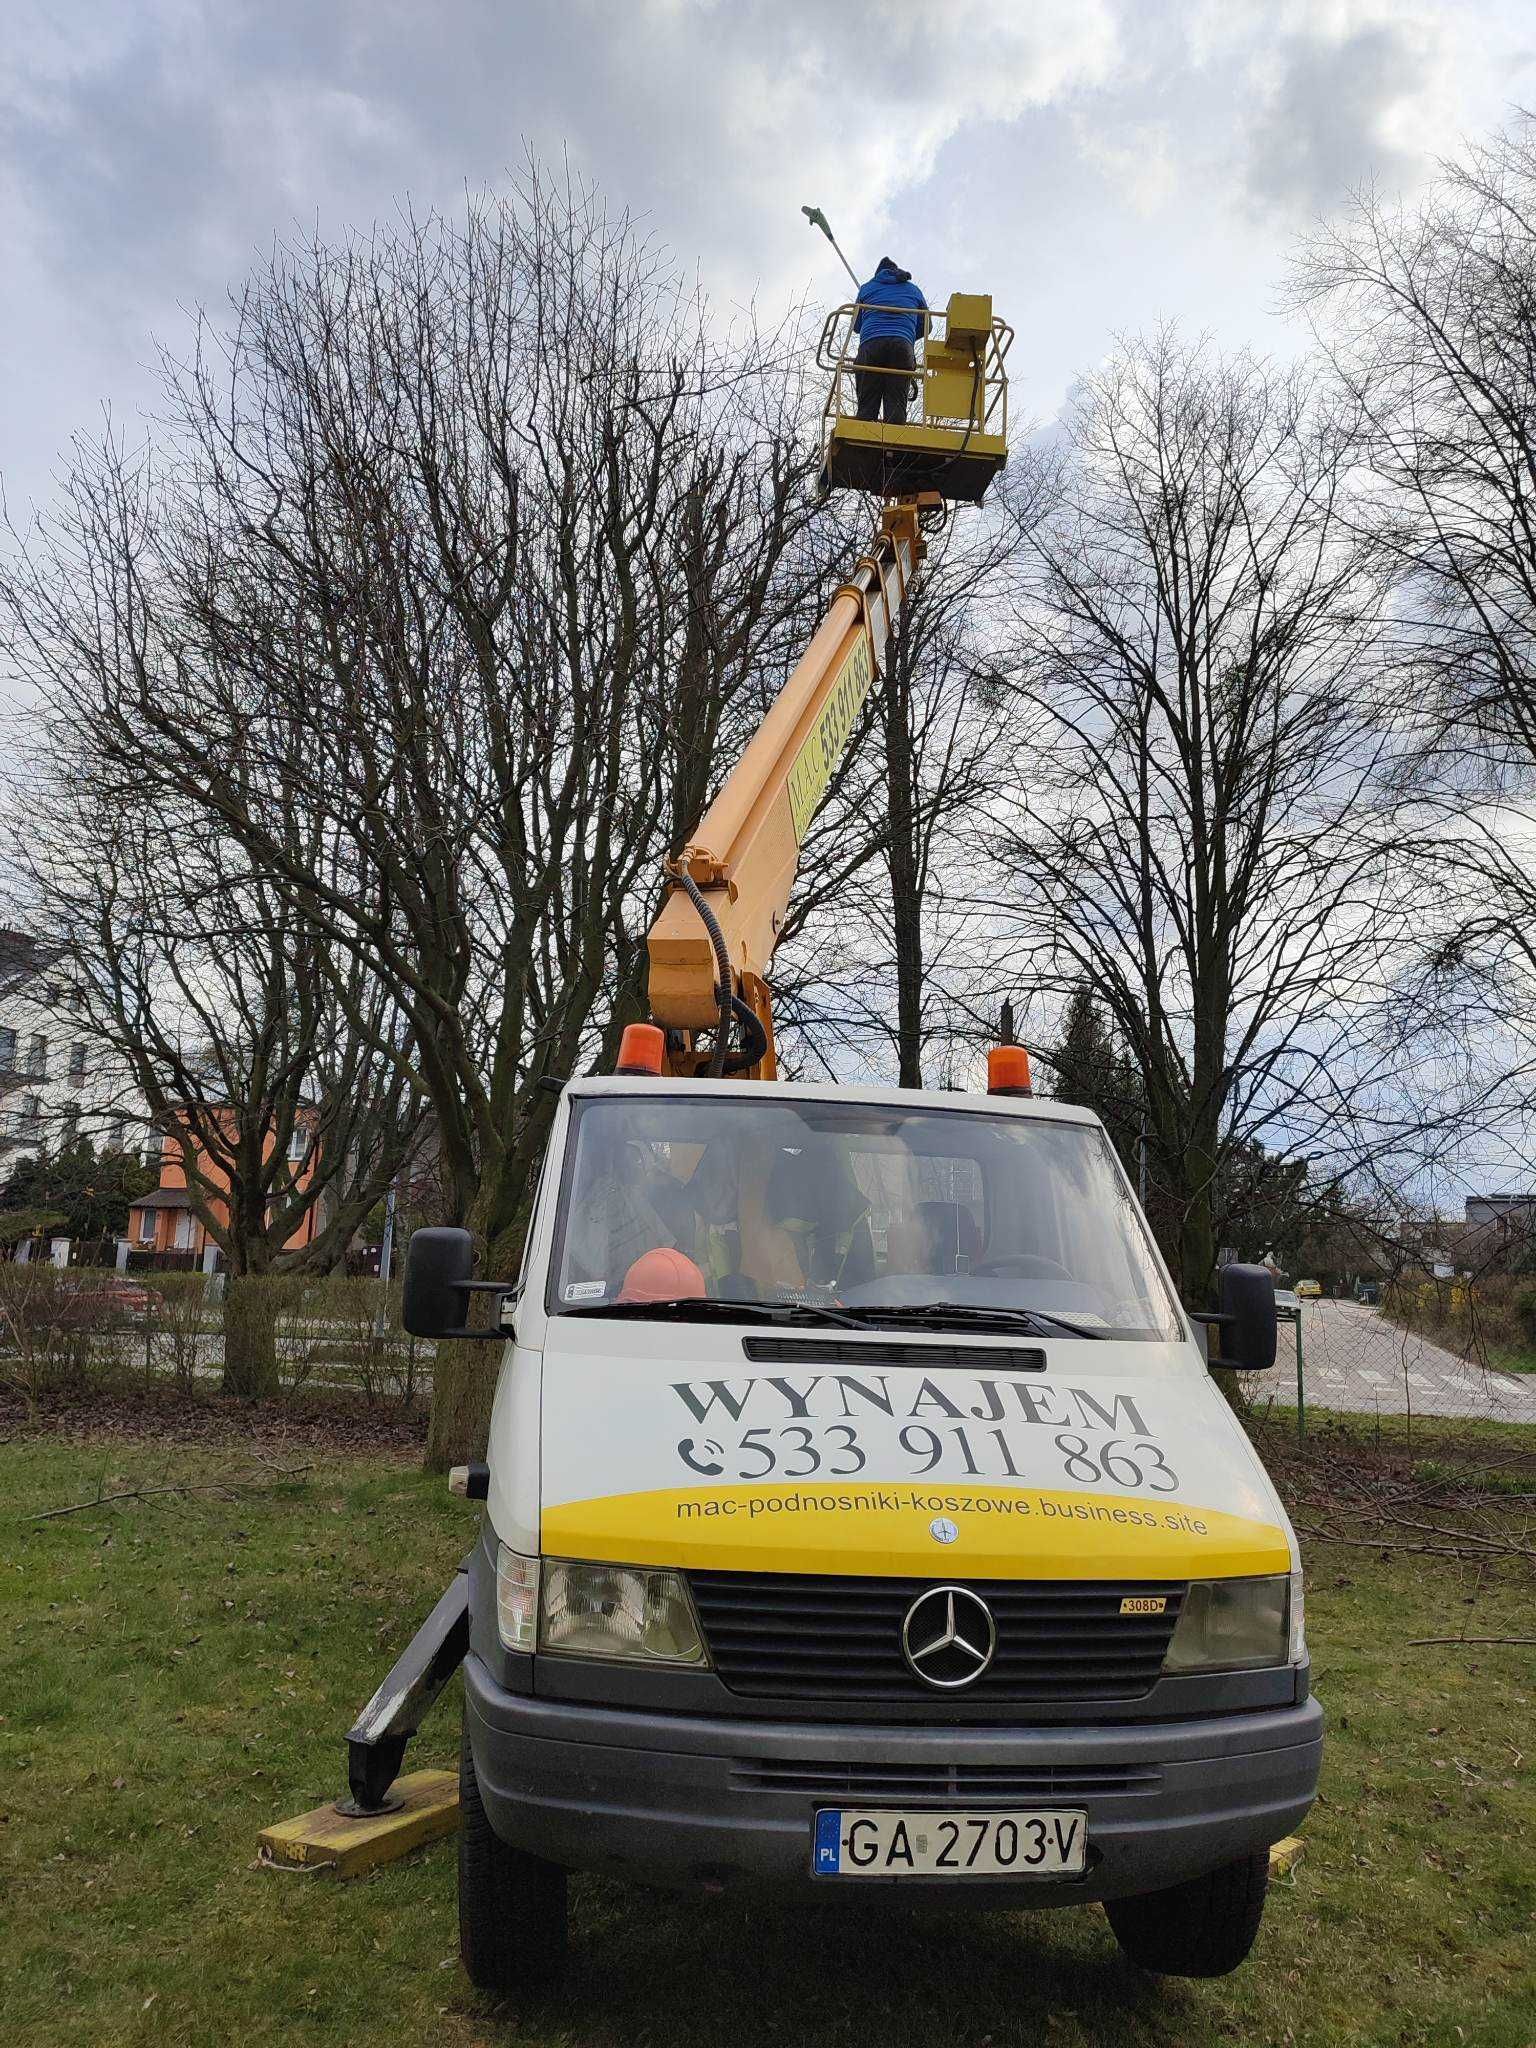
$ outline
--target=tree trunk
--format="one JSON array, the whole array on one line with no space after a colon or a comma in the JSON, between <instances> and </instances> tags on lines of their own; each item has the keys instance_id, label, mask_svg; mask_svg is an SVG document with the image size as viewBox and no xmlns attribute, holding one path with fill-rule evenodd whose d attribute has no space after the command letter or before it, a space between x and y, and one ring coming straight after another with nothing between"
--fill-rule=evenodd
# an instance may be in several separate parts
<instances>
[{"instance_id":1,"label":"tree trunk","mask_svg":"<svg viewBox=\"0 0 1536 2048\"><path fill-rule=\"evenodd\" d=\"M424 1468L435 1473L486 1456L490 1416L505 1345L494 1340L439 1342L432 1370L432 1391ZM529 1191L519 1206L514 1227L503 1232L479 1262L479 1276L512 1282L518 1272L524 1238L530 1220L534 1177L530 1177ZM495 1190L485 1187L469 1224L478 1245L485 1241L474 1222L494 1205ZM470 1327L485 1320L487 1296L471 1295Z\"/></svg>"},{"instance_id":2,"label":"tree trunk","mask_svg":"<svg viewBox=\"0 0 1536 2048\"><path fill-rule=\"evenodd\" d=\"M424 1461L426 1471L441 1472L460 1464L483 1458L487 1449L489 1420L504 1347L494 1342L439 1342L434 1361L428 1435Z\"/></svg>"},{"instance_id":3,"label":"tree trunk","mask_svg":"<svg viewBox=\"0 0 1536 2048\"><path fill-rule=\"evenodd\" d=\"M1214 1137L1191 1138L1185 1154L1182 1220L1179 1249L1181 1295L1187 1307L1203 1309L1216 1308L1216 1267L1218 1251L1215 1234L1214 1186L1216 1142ZM1236 1372L1213 1364L1210 1373L1229 1406L1241 1415L1247 1406Z\"/></svg>"},{"instance_id":4,"label":"tree trunk","mask_svg":"<svg viewBox=\"0 0 1536 2048\"><path fill-rule=\"evenodd\" d=\"M252 1400L275 1394L279 1388L276 1343L276 1296L270 1274L245 1272L228 1275L224 1303L224 1367L221 1391L226 1395Z\"/></svg>"},{"instance_id":5,"label":"tree trunk","mask_svg":"<svg viewBox=\"0 0 1536 2048\"><path fill-rule=\"evenodd\" d=\"M902 627L898 627L890 658L886 696L887 820L887 860L890 883L897 1008L898 1085L905 1088L922 1088L924 966L922 904L916 827L911 702L911 649Z\"/></svg>"},{"instance_id":6,"label":"tree trunk","mask_svg":"<svg viewBox=\"0 0 1536 2048\"><path fill-rule=\"evenodd\" d=\"M1192 1142L1186 1154L1179 1250L1179 1278L1182 1297L1189 1308L1210 1308L1216 1260L1213 1213L1212 1158L1202 1145Z\"/></svg>"}]
</instances>

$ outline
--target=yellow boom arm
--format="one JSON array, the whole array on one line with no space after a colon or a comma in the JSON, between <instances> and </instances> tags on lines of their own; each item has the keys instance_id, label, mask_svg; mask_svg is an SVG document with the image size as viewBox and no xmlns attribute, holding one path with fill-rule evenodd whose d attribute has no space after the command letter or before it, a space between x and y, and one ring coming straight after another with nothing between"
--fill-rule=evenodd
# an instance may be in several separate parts
<instances>
[{"instance_id":1,"label":"yellow boom arm","mask_svg":"<svg viewBox=\"0 0 1536 2048\"><path fill-rule=\"evenodd\" d=\"M719 1028L717 956L706 923L678 877L685 872L701 892L724 940L734 995L748 1004L764 1029L767 1048L749 1070L756 1078L773 1079L776 1069L768 975L796 876L800 849L883 662L891 631L924 554L918 515L926 500L914 498L884 507L876 541L837 594L804 654L678 859L667 866L673 881L648 936L650 1014L669 1034L669 1070L692 1073L705 1061L694 1049L694 1034Z\"/></svg>"}]
</instances>

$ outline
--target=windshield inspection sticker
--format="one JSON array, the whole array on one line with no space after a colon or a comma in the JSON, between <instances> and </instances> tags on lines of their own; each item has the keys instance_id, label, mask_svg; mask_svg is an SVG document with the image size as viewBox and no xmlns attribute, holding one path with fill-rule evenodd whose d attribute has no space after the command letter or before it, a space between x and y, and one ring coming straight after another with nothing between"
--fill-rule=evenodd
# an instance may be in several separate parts
<instances>
[{"instance_id":1,"label":"windshield inspection sticker","mask_svg":"<svg viewBox=\"0 0 1536 2048\"><path fill-rule=\"evenodd\" d=\"M563 1290L563 1299L568 1303L584 1302L599 1299L606 1293L607 1283L602 1280L569 1282Z\"/></svg>"},{"instance_id":2,"label":"windshield inspection sticker","mask_svg":"<svg viewBox=\"0 0 1536 2048\"><path fill-rule=\"evenodd\" d=\"M825 1571L830 1554L844 1573L931 1569L951 1544L971 1571L1049 1577L1264 1573L1290 1568L1290 1542L1273 1492L1226 1422L1219 1391L1160 1375L1090 1374L1059 1381L906 1368L692 1377L660 1358L640 1364L634 1357L546 1358L543 1545L570 1554L625 1562Z\"/></svg>"}]
</instances>

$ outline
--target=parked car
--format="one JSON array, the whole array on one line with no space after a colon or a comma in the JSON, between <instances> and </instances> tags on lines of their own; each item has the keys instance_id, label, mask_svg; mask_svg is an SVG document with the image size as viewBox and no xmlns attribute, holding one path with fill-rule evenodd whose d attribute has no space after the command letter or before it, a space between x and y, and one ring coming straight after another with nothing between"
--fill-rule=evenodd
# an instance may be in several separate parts
<instances>
[{"instance_id":1,"label":"parked car","mask_svg":"<svg viewBox=\"0 0 1536 2048\"><path fill-rule=\"evenodd\" d=\"M138 1316L146 1314L159 1303L160 1296L124 1274L88 1272L70 1276L63 1284L65 1290L80 1302L106 1312Z\"/></svg>"},{"instance_id":2,"label":"parked car","mask_svg":"<svg viewBox=\"0 0 1536 2048\"><path fill-rule=\"evenodd\" d=\"M1322 1289L1320 1283L1314 1279L1302 1279L1297 1281L1294 1292L1299 1299L1317 1299L1322 1297Z\"/></svg>"}]
</instances>

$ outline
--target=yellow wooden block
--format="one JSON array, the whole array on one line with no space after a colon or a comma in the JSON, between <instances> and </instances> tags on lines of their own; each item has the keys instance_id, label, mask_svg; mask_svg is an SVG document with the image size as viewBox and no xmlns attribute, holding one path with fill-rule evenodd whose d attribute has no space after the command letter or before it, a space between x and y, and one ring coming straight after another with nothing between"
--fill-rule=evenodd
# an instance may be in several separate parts
<instances>
[{"instance_id":1,"label":"yellow wooden block","mask_svg":"<svg viewBox=\"0 0 1536 2048\"><path fill-rule=\"evenodd\" d=\"M338 1813L334 1805L326 1805L261 1831L258 1850L263 1861L288 1868L329 1868L344 1879L356 1876L454 1832L460 1823L458 1778L456 1772L428 1768L398 1778L391 1793L404 1802L395 1810L375 1816L351 1817Z\"/></svg>"},{"instance_id":2,"label":"yellow wooden block","mask_svg":"<svg viewBox=\"0 0 1536 2048\"><path fill-rule=\"evenodd\" d=\"M1288 1874L1304 1856L1305 1844L1301 1837L1291 1836L1274 1843L1269 1850L1269 1876L1275 1878Z\"/></svg>"}]
</instances>

